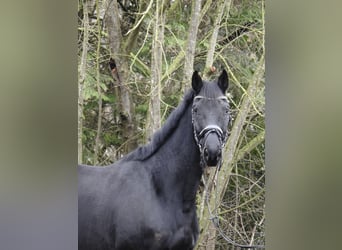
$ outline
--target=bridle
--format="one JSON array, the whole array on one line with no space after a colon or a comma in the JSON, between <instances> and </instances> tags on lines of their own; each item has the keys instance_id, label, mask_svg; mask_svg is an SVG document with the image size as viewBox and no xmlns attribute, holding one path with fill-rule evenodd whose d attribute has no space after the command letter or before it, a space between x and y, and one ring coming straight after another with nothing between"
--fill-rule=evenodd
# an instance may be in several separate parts
<instances>
[{"instance_id":1,"label":"bridle","mask_svg":"<svg viewBox=\"0 0 342 250\"><path fill-rule=\"evenodd\" d=\"M223 132L223 131L219 126L215 125L209 125L204 128L198 133L197 134L195 127L194 114L194 110L192 107L192 123L194 135L195 140L200 152L201 158L200 164L203 169L205 166L204 152L205 150L204 145L209 134L213 133L217 134L220 144L220 150L222 151L228 138L228 131ZM194 100L198 99L217 100L227 100L227 96L222 96L215 98L210 98L202 96L195 96ZM218 170L220 170L222 163L222 157L220 157L218 165Z\"/></svg>"}]
</instances>

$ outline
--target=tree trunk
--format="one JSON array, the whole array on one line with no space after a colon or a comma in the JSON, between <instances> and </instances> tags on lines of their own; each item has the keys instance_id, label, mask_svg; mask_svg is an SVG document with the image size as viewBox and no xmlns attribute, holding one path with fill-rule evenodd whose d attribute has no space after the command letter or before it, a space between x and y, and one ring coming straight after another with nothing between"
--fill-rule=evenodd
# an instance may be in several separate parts
<instances>
[{"instance_id":1,"label":"tree trunk","mask_svg":"<svg viewBox=\"0 0 342 250\"><path fill-rule=\"evenodd\" d=\"M150 138L155 131L160 128L161 124L160 104L161 92L162 63L163 48L164 32L164 26L165 20L162 1L158 0L156 3L156 7L154 29L154 36L152 44L151 72L151 93L149 104L149 109L146 130L146 137Z\"/></svg>"},{"instance_id":2,"label":"tree trunk","mask_svg":"<svg viewBox=\"0 0 342 250\"><path fill-rule=\"evenodd\" d=\"M191 77L193 73L194 69L193 69L196 44L197 39L198 27L200 22L201 6L201 0L195 0L193 3L191 17L190 25L188 33L189 34L187 42L186 52L184 64L184 74L182 86L182 92L184 93L185 89L189 86L190 86Z\"/></svg>"},{"instance_id":3,"label":"tree trunk","mask_svg":"<svg viewBox=\"0 0 342 250\"><path fill-rule=\"evenodd\" d=\"M166 70L162 77L162 82L174 72L181 67L184 61L186 55L185 54L182 49L173 61L172 59L172 62ZM210 7L212 0L207 0L209 1L205 1L205 3L201 11L200 12L199 23L202 18L206 13ZM177 6L179 4L178 1L180 0L173 2L170 9L168 11L167 15L171 15L173 11ZM186 82L185 83L185 87L180 86L182 87L181 88L185 90L186 88L186 84L190 84ZM193 68L190 74L192 75ZM192 69L193 67L193 62L192 64Z\"/></svg>"},{"instance_id":4,"label":"tree trunk","mask_svg":"<svg viewBox=\"0 0 342 250\"><path fill-rule=\"evenodd\" d=\"M213 66L215 47L216 47L218 32L220 28L223 13L228 3L228 11L229 11L231 0L219 0L217 4L217 5L215 13L216 13L215 18L213 32L210 39L209 46L207 54L205 67L204 72L204 78L209 79L212 74L216 71L215 67ZM206 250L213 250L215 249L216 239L216 228L213 223L210 223L208 229L207 237L205 241L206 242L205 247ZM209 169L209 175L214 175L215 171L215 169Z\"/></svg>"},{"instance_id":5,"label":"tree trunk","mask_svg":"<svg viewBox=\"0 0 342 250\"><path fill-rule=\"evenodd\" d=\"M121 129L122 135L125 141L125 145L123 148L123 153L127 153L136 147L136 141L134 138L134 115L132 98L129 89L128 81L129 77L129 70L127 58L129 54L124 48L123 38L122 36L120 24L118 5L117 1L114 0L110 2L107 12L106 19L106 24L108 31L109 45L111 52L112 57L116 64L115 79L117 81L119 96L119 101L118 105L121 111L120 116Z\"/></svg>"},{"instance_id":6,"label":"tree trunk","mask_svg":"<svg viewBox=\"0 0 342 250\"><path fill-rule=\"evenodd\" d=\"M205 67L204 72L204 78L208 79L209 78L211 74L215 72L215 68L213 68L214 54L217 41L218 31L219 31L223 13L227 5L228 13L230 8L231 0L219 0L217 4L217 7L215 12L216 14L214 24L213 32L210 39L209 46L207 54Z\"/></svg>"},{"instance_id":7,"label":"tree trunk","mask_svg":"<svg viewBox=\"0 0 342 250\"><path fill-rule=\"evenodd\" d=\"M79 66L79 74L78 97L78 164L81 164L83 160L83 145L82 141L83 127L83 91L86 74L87 62L88 47L88 43L89 33L88 34L89 25L88 10L87 1L83 1L83 16L84 14L83 23L83 27L84 29L83 34L83 38L82 51L81 58Z\"/></svg>"},{"instance_id":8,"label":"tree trunk","mask_svg":"<svg viewBox=\"0 0 342 250\"><path fill-rule=\"evenodd\" d=\"M232 168L234 161L234 155L241 157L236 151L238 143L243 126L250 111L252 105L252 101L255 97L257 92L257 86L259 85L262 75L264 64L264 57L263 55L259 62L259 66L254 75L253 81L249 85L246 94L243 98L242 103L239 109L240 110L235 120L230 136L228 140L225 148L223 152L223 163L219 174L216 181L216 185L209 185L208 192L210 194L208 203L211 210L218 204L220 204L224 195ZM197 249L203 249L203 246L206 246L210 232L214 228L209 224L212 224L210 220L208 220L212 215L208 212L208 207L205 207L202 215L200 218L200 229L202 232L199 237ZM214 181L216 172L211 172L208 179L208 183ZM215 188L217 190L212 190Z\"/></svg>"},{"instance_id":9,"label":"tree trunk","mask_svg":"<svg viewBox=\"0 0 342 250\"><path fill-rule=\"evenodd\" d=\"M100 65L99 61L101 54L100 56L101 36L101 32L100 15L97 15L97 39L96 62L96 81L98 96L98 112L97 131L95 140L94 153L94 165L98 164L99 153L100 147L100 140L102 124L102 93L100 83ZM96 0L96 12L99 13L99 0Z\"/></svg>"}]
</instances>

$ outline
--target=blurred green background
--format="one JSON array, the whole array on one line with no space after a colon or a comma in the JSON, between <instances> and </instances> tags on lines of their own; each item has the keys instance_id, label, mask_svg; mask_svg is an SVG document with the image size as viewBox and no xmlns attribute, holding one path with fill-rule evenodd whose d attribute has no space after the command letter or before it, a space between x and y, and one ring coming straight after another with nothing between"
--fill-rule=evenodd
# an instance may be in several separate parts
<instances>
[{"instance_id":1,"label":"blurred green background","mask_svg":"<svg viewBox=\"0 0 342 250\"><path fill-rule=\"evenodd\" d=\"M77 2L63 1L2 1L0 20L1 39L0 54L0 108L1 112L0 133L0 244L2 249L35 249L77 249L77 178L75 168L77 159ZM340 151L342 110L341 57L341 2L335 1L266 1L266 199L266 249L339 249L341 232L341 172Z\"/></svg>"}]
</instances>

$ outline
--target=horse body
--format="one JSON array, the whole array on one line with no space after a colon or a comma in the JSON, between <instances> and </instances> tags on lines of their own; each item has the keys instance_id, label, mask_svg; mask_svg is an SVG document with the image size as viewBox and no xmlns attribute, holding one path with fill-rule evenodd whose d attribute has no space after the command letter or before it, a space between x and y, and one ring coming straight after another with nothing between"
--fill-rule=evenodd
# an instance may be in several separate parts
<instances>
[{"instance_id":1,"label":"horse body","mask_svg":"<svg viewBox=\"0 0 342 250\"><path fill-rule=\"evenodd\" d=\"M83 190L79 196L79 207L92 209L79 209L79 249L192 249L197 238L198 231L195 202L195 198L202 171L199 165L199 151L193 137L191 122L191 106L189 105L176 129L169 138L158 150L153 156L143 160L131 160L129 155L111 166L101 167L79 166L78 172L79 176L79 190Z\"/></svg>"},{"instance_id":2,"label":"horse body","mask_svg":"<svg viewBox=\"0 0 342 250\"><path fill-rule=\"evenodd\" d=\"M192 122L193 116L193 101L197 91L191 90L187 94L181 104L170 116L161 130L156 133L149 144L139 148L112 165L105 167L79 166L78 171L79 180L78 184L79 194L79 250L97 249L106 250L112 249L137 250L190 250L194 248L199 233L196 212L195 199L203 168L200 163L202 157L197 142L194 138L194 130ZM213 141L217 134L209 131L207 137Z\"/></svg>"}]
</instances>

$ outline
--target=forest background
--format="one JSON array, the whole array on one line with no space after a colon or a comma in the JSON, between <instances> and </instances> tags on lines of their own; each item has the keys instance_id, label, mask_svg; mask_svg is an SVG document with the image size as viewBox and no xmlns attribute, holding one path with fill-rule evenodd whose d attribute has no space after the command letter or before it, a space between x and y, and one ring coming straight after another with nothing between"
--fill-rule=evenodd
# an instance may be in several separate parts
<instances>
[{"instance_id":1,"label":"forest background","mask_svg":"<svg viewBox=\"0 0 342 250\"><path fill-rule=\"evenodd\" d=\"M137 146L147 142L149 138L163 123L182 98L185 90L190 87L190 79L194 70L199 70L204 79L213 80L224 69L228 70L230 82L227 96L231 104L233 120L229 127L230 136L224 151L223 165L215 185L202 185L197 200L201 231L197 249L237 249L225 239L226 235L232 240L240 244L264 245L265 241L265 138L264 29L264 0L226 0L210 1L122 0L79 0L78 16L79 95L78 104L78 163L94 165L109 165ZM214 171L209 169L203 179L203 183L213 183ZM213 216L213 211L219 221L219 231L209 219Z\"/></svg>"}]
</instances>

